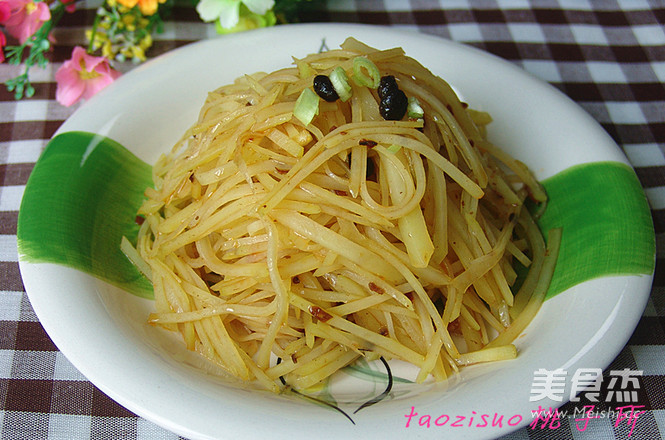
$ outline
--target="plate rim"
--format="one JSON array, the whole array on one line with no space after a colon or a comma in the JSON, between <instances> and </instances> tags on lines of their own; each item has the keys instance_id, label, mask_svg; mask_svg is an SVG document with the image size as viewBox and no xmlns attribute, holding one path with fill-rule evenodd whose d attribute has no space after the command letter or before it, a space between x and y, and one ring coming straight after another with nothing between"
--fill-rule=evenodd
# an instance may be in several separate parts
<instances>
[{"instance_id":1,"label":"plate rim","mask_svg":"<svg viewBox=\"0 0 665 440\"><path fill-rule=\"evenodd\" d=\"M568 101L568 105L579 106L552 86L534 77L510 62L475 47L433 36L412 31L387 27L357 24L345 24L328 23L324 24L306 24L286 25L255 31L255 35L265 35L301 31L315 28L330 33L375 33L384 35L389 34L416 39L469 52L510 69L522 76L527 75L555 94ZM195 48L230 44L250 37L246 35L236 34L217 39L198 41L176 49L149 61L119 78L116 83L118 86L113 85L77 109L57 131L55 135L67 131L71 131L69 127L84 113L89 111L90 107L112 95L115 89L131 82L135 76L152 69L167 58L177 58ZM89 376L98 377L96 381L88 378L92 383L131 411L168 429L189 437L207 438L206 434L195 429L165 420L160 420L159 414L154 414L150 408L144 408L140 403L119 393L111 386L88 370ZM37 301L33 306L41 323L48 312L41 307L40 295L34 292L37 288L35 284L33 264L26 261L19 256L19 266L22 274L29 274L24 280L28 297L32 304L33 298ZM631 323L627 327L634 328L638 323L649 297L650 288L640 295L641 303L632 309ZM618 347L612 356L609 351L605 350L605 358L610 358L602 368L606 368L626 344L631 334L627 334L622 344L612 344ZM53 341L67 358L74 350L67 341L56 341L57 337ZM50 324L43 326L49 334L60 335L59 330ZM642 283L650 286L653 278L653 274L642 278ZM617 151L617 161L622 161L632 168L621 152ZM482 438L488 431L479 436L466 432L469 438ZM441 431L436 431L431 434L440 435ZM597 124L588 114L588 119ZM53 322L48 319L44 319L45 322ZM510 431L502 431L503 435ZM67 348L62 350L61 345Z\"/></svg>"}]
</instances>

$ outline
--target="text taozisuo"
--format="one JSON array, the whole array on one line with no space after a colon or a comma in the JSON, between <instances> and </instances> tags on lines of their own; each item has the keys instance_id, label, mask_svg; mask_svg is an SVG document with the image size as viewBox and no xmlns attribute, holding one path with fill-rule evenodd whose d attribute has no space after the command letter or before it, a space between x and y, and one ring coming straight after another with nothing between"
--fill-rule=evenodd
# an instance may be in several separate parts
<instances>
[{"instance_id":1,"label":"text taozisuo","mask_svg":"<svg viewBox=\"0 0 665 440\"><path fill-rule=\"evenodd\" d=\"M404 415L407 418L405 428L414 427L417 422L417 426L429 428L433 427L443 427L445 426L461 428L466 427L482 428L487 427L501 428L506 427L514 427L520 424L523 419L521 415L517 414L508 417L502 414L497 413L491 414L479 414L475 411L471 411L471 415L462 415L458 414L454 415L443 414L436 416L425 414L420 415L412 405L410 413Z\"/></svg>"}]
</instances>

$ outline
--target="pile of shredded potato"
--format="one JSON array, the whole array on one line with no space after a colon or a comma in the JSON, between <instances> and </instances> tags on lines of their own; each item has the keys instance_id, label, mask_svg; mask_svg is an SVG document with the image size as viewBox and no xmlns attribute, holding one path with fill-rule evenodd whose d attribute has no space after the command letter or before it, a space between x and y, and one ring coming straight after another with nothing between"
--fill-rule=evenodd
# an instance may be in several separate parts
<instances>
[{"instance_id":1,"label":"pile of shredded potato","mask_svg":"<svg viewBox=\"0 0 665 440\"><path fill-rule=\"evenodd\" d=\"M139 214L145 217L135 247L124 241L123 250L154 283L155 309L148 322L181 333L188 348L197 351L233 377L256 382L277 393L283 386L306 390L358 359L401 359L419 368L418 382L430 376L441 381L467 364L515 358L514 340L539 309L551 270L543 239L524 203L527 197L543 203L547 197L524 164L509 157L485 138L490 115L471 109L457 97L449 85L399 49L377 50L350 38L340 48L294 60L294 66L269 73L247 75L210 93L197 121L154 167L154 188L149 188ZM391 76L417 111L394 121L382 118L375 77ZM330 102L312 94L315 75L329 76L336 68L347 80L347 99ZM528 273L516 290L517 266L528 268ZM307 96L310 100L307 108L299 108Z\"/></svg>"}]
</instances>

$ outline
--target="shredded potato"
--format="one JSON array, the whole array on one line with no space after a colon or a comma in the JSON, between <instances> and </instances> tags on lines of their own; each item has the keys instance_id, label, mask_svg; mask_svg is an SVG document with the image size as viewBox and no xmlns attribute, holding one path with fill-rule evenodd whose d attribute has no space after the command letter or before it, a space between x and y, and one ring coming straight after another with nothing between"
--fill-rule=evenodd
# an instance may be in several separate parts
<instances>
[{"instance_id":1,"label":"shredded potato","mask_svg":"<svg viewBox=\"0 0 665 440\"><path fill-rule=\"evenodd\" d=\"M270 73L247 75L210 93L197 121L154 167L154 187L146 190L147 199L138 213L145 217L132 257L154 284L155 308L148 322L181 333L188 348L197 351L232 376L279 393L284 385L302 390L322 382L357 359L401 359L419 368L418 382L430 377L442 381L466 365L514 358L517 353L512 341L534 316L542 300L547 264L544 240L523 203L527 197L543 203L547 195L526 167L486 140L486 126L492 118L463 104L449 85L399 49L377 50L350 38L340 48L295 60L294 66ZM354 60L360 57L376 67L382 76L392 75L405 95L418 101L422 119L384 120L377 90L353 81ZM305 124L295 116L297 99L305 89L311 89L314 75L328 75L339 66L349 75L350 100L320 101L312 119ZM515 291L516 264L530 268L520 290Z\"/></svg>"}]
</instances>

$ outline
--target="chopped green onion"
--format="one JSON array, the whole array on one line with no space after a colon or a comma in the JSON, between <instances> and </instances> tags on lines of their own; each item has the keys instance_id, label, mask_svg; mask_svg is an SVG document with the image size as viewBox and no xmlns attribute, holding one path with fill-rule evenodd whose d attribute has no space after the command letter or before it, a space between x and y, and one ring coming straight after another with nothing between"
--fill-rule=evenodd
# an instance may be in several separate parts
<instances>
[{"instance_id":1,"label":"chopped green onion","mask_svg":"<svg viewBox=\"0 0 665 440\"><path fill-rule=\"evenodd\" d=\"M387 148L387 151L394 154L398 152L402 147L401 145L393 144Z\"/></svg>"},{"instance_id":2,"label":"chopped green onion","mask_svg":"<svg viewBox=\"0 0 665 440\"><path fill-rule=\"evenodd\" d=\"M329 77L333 85L333 87L342 101L345 102L351 97L352 93L352 89L349 83L347 74L339 65L330 73Z\"/></svg>"},{"instance_id":3,"label":"chopped green onion","mask_svg":"<svg viewBox=\"0 0 665 440\"><path fill-rule=\"evenodd\" d=\"M419 100L415 97L409 97L408 99L407 112L407 116L412 119L419 119L424 117L424 111L420 104Z\"/></svg>"},{"instance_id":4,"label":"chopped green onion","mask_svg":"<svg viewBox=\"0 0 665 440\"><path fill-rule=\"evenodd\" d=\"M301 121L306 126L310 124L312 120L319 112L319 98L317 94L309 88L305 88L296 101L293 113L295 117Z\"/></svg>"},{"instance_id":5,"label":"chopped green onion","mask_svg":"<svg viewBox=\"0 0 665 440\"><path fill-rule=\"evenodd\" d=\"M365 86L374 89L378 87L381 78L379 70L373 62L367 58L363 57L356 57L353 61L353 80L360 86Z\"/></svg>"}]
</instances>

